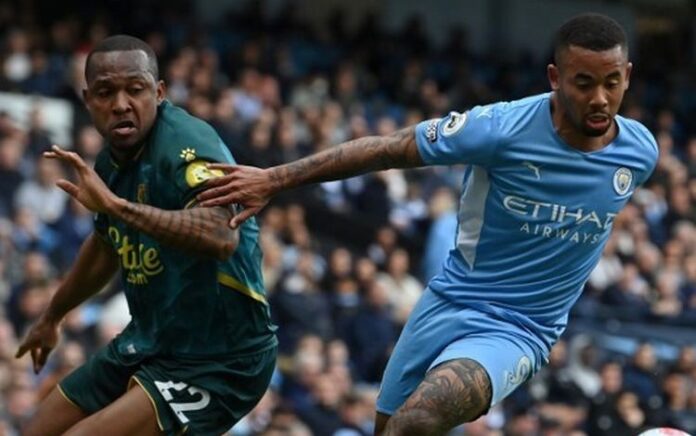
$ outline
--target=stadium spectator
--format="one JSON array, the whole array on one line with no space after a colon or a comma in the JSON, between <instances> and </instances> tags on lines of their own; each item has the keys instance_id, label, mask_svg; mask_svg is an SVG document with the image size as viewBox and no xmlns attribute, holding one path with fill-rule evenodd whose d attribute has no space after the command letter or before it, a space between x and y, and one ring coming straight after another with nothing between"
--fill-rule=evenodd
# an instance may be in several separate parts
<instances>
[{"instance_id":1,"label":"stadium spectator","mask_svg":"<svg viewBox=\"0 0 696 436\"><path fill-rule=\"evenodd\" d=\"M65 177L64 172L59 162L41 158L37 158L35 165L36 169L36 176L35 180L26 180L19 186L15 195L15 209L25 209L46 224L53 224L59 219L63 212L67 203L68 197L66 193L56 186L56 182L60 179Z\"/></svg>"},{"instance_id":2,"label":"stadium spectator","mask_svg":"<svg viewBox=\"0 0 696 436\"><path fill-rule=\"evenodd\" d=\"M623 372L619 362L609 361L602 364L600 371L601 381L601 385L598 391L592 398L588 413L587 424L587 431L589 435L608 436L615 434L624 425L618 415L617 404L622 391L623 381Z\"/></svg>"},{"instance_id":3,"label":"stadium spectator","mask_svg":"<svg viewBox=\"0 0 696 436\"><path fill-rule=\"evenodd\" d=\"M659 395L660 391L659 382L659 371L653 347L648 343L643 343L638 346L633 356L632 362L623 369L623 387L637 394L640 399L647 404L654 402Z\"/></svg>"}]
</instances>

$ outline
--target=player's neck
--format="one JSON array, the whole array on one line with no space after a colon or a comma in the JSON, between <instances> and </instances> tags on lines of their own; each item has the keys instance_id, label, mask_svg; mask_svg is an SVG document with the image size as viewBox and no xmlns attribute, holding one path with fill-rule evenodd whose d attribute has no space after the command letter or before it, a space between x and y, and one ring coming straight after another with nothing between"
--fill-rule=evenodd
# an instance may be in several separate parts
<instances>
[{"instance_id":1,"label":"player's neck","mask_svg":"<svg viewBox=\"0 0 696 436\"><path fill-rule=\"evenodd\" d=\"M554 123L556 128L557 134L570 146L582 152L594 152L602 149L612 142L616 135L617 129L615 120L612 120L612 124L608 130L601 136L594 137L588 136L578 130L575 126L567 125L570 123L561 124L560 127Z\"/></svg>"},{"instance_id":2,"label":"player's neck","mask_svg":"<svg viewBox=\"0 0 696 436\"><path fill-rule=\"evenodd\" d=\"M613 120L608 130L602 136L589 136L582 132L574 125L557 100L558 97L554 94L551 100L551 109L553 126L558 136L571 147L583 152L591 152L600 150L613 141L618 132L615 119Z\"/></svg>"},{"instance_id":3,"label":"player's neck","mask_svg":"<svg viewBox=\"0 0 696 436\"><path fill-rule=\"evenodd\" d=\"M114 161L120 166L136 160L140 157L144 149L145 141L141 141L141 142L127 149L124 149L111 146L110 149L110 153Z\"/></svg>"}]
</instances>

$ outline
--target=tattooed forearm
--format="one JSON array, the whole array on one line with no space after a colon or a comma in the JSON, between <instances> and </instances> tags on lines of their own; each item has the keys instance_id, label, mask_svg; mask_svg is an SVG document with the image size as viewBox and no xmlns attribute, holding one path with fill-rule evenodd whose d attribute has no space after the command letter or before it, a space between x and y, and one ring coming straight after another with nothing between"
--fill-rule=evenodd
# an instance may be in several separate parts
<instances>
[{"instance_id":1,"label":"tattooed forearm","mask_svg":"<svg viewBox=\"0 0 696 436\"><path fill-rule=\"evenodd\" d=\"M270 175L275 189L280 190L306 184L346 178L367 172L392 168L409 168L421 166L424 164L417 149L415 133L415 125L398 131L388 136L373 136L356 139L291 163L274 168Z\"/></svg>"},{"instance_id":2,"label":"tattooed forearm","mask_svg":"<svg viewBox=\"0 0 696 436\"><path fill-rule=\"evenodd\" d=\"M470 359L457 359L443 364L433 369L427 374L425 379L397 413L389 420L385 433L387 435L404 435L408 434L429 435L444 435L451 429L460 424L474 420L486 412L491 402L492 391L490 381L486 372L481 365Z\"/></svg>"},{"instance_id":3,"label":"tattooed forearm","mask_svg":"<svg viewBox=\"0 0 696 436\"><path fill-rule=\"evenodd\" d=\"M146 205L124 201L112 214L116 218L121 220L131 227L149 235L164 245L204 255L215 257L222 260L230 256L236 247L238 240L238 231L231 230L227 224L232 215L230 211L222 207L206 208L194 208L171 211L161 209Z\"/></svg>"}]
</instances>

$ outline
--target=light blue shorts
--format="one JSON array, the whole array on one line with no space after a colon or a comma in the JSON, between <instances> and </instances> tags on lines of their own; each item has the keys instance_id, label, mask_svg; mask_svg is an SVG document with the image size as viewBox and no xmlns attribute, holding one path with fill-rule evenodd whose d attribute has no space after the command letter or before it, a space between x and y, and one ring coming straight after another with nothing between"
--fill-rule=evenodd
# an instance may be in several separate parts
<instances>
[{"instance_id":1,"label":"light blue shorts","mask_svg":"<svg viewBox=\"0 0 696 436\"><path fill-rule=\"evenodd\" d=\"M489 407L499 402L536 373L547 360L547 352L520 326L497 316L471 307L457 305L444 299L427 288L414 309L400 336L386 368L377 402L377 412L393 415L419 385L429 370L446 361L463 358L472 359L484 367L492 384L492 401Z\"/></svg>"}]
</instances>

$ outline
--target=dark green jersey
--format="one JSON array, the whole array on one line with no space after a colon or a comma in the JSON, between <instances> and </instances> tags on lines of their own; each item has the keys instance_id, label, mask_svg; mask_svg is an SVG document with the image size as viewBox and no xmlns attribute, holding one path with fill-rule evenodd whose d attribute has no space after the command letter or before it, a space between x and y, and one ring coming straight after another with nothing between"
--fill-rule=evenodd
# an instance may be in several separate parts
<instances>
[{"instance_id":1,"label":"dark green jersey","mask_svg":"<svg viewBox=\"0 0 696 436\"><path fill-rule=\"evenodd\" d=\"M271 322L262 279L261 266L262 253L258 244L258 226L252 218L240 226L240 242L230 259L220 261L160 245L156 240L107 215L98 214L95 219L95 230L114 247L120 259L123 282L132 320L119 339L119 345L132 354L213 355L246 353L263 350L276 343L273 326ZM108 147L98 156L94 169L118 197L166 210L178 210L190 207L205 181L217 174L204 166L208 162L234 162L230 152L213 129L207 124L165 101L160 105L156 121L137 159L120 166L111 159Z\"/></svg>"}]
</instances>

